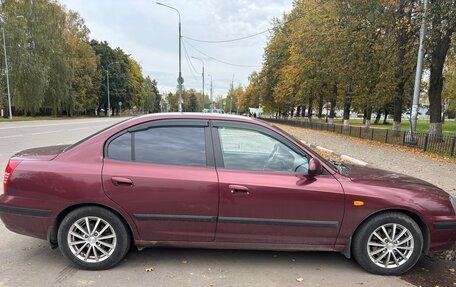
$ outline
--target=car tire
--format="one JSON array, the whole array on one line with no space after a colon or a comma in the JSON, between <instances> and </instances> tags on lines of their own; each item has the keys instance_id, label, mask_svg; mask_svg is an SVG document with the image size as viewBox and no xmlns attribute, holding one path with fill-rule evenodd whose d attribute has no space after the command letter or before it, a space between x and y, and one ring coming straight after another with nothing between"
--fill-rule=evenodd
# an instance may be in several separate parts
<instances>
[{"instance_id":1,"label":"car tire","mask_svg":"<svg viewBox=\"0 0 456 287\"><path fill-rule=\"evenodd\" d=\"M131 239L129 229L119 217L107 209L93 206L87 206L75 210L66 215L59 226L58 233L58 239L59 247L63 255L79 268L90 270L102 270L111 268L120 262L125 256L130 249Z\"/></svg>"},{"instance_id":2,"label":"car tire","mask_svg":"<svg viewBox=\"0 0 456 287\"><path fill-rule=\"evenodd\" d=\"M352 254L359 265L369 272L381 275L399 275L404 273L411 269L418 261L423 251L423 235L419 226L411 217L399 212L385 212L367 219L358 229L353 239Z\"/></svg>"}]
</instances>

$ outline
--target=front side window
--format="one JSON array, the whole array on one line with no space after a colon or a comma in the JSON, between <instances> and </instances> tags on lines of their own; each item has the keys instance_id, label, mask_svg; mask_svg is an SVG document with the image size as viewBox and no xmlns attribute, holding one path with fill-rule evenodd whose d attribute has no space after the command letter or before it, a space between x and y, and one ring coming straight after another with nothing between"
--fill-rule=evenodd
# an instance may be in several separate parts
<instances>
[{"instance_id":1,"label":"front side window","mask_svg":"<svg viewBox=\"0 0 456 287\"><path fill-rule=\"evenodd\" d=\"M297 153L279 141L269 136L256 131L244 129L222 127L224 128L218 128L222 149L224 165L226 169L261 171L292 173L298 173L303 174L307 173L308 163L308 159L304 156Z\"/></svg>"},{"instance_id":2,"label":"front side window","mask_svg":"<svg viewBox=\"0 0 456 287\"><path fill-rule=\"evenodd\" d=\"M129 132L116 138L110 142L107 151L107 156L112 159L121 160L129 160L146 163L187 166L206 167L206 153L204 128L196 127L154 127L146 130L142 130L130 133Z\"/></svg>"}]
</instances>

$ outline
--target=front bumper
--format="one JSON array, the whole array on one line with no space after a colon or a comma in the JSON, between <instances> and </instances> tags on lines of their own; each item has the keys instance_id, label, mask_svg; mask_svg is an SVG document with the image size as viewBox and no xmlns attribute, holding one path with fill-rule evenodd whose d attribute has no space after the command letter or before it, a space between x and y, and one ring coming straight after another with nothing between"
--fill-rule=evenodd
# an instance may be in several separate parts
<instances>
[{"instance_id":1,"label":"front bumper","mask_svg":"<svg viewBox=\"0 0 456 287\"><path fill-rule=\"evenodd\" d=\"M437 230L456 230L456 221L444 221L442 222L434 222L433 225L434 229Z\"/></svg>"},{"instance_id":2,"label":"front bumper","mask_svg":"<svg viewBox=\"0 0 456 287\"><path fill-rule=\"evenodd\" d=\"M444 216L434 217L432 220L430 239L431 239L430 250L438 250L447 249L452 247L456 241L456 215L451 216Z\"/></svg>"}]
</instances>

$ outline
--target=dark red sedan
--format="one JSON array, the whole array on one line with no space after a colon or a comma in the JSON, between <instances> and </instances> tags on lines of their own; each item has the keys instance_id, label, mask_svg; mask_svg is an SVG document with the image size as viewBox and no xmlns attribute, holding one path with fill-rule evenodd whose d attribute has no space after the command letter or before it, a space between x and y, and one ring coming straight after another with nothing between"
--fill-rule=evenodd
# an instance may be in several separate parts
<instances>
[{"instance_id":1,"label":"dark red sedan","mask_svg":"<svg viewBox=\"0 0 456 287\"><path fill-rule=\"evenodd\" d=\"M157 114L137 117L120 123L71 146L57 146L27 150L13 156L7 166L4 181L4 194L0 196L0 217L11 231L48 240L53 248L59 246L64 256L83 269L105 269L114 266L125 256L132 243L139 248L158 246L212 248L337 251L355 259L367 271L379 274L401 274L413 267L421 255L433 250L449 248L456 241L456 199L440 189L416 178L381 170L326 161L288 134L266 123L244 117L209 114Z\"/></svg>"}]
</instances>

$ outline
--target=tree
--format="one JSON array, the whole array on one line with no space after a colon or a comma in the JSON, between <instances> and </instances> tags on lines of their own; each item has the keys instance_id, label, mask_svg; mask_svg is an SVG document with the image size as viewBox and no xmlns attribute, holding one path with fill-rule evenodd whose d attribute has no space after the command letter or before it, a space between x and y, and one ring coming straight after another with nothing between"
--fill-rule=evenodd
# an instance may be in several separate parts
<instances>
[{"instance_id":1,"label":"tree","mask_svg":"<svg viewBox=\"0 0 456 287\"><path fill-rule=\"evenodd\" d=\"M429 132L442 137L442 94L444 83L443 72L447 55L451 45L453 33L456 31L456 0L430 0L429 5L429 23L427 44L430 75L429 88L429 98L430 128Z\"/></svg>"},{"instance_id":2,"label":"tree","mask_svg":"<svg viewBox=\"0 0 456 287\"><path fill-rule=\"evenodd\" d=\"M447 59L446 66L444 73L444 77L446 80L444 84L444 87L442 95L444 104L447 108L447 112L452 112L450 113L456 114L456 50L451 53Z\"/></svg>"},{"instance_id":3,"label":"tree","mask_svg":"<svg viewBox=\"0 0 456 287\"><path fill-rule=\"evenodd\" d=\"M149 113L156 113L160 112L161 95L160 94L158 90L156 81L151 79L148 75L144 80L143 85L143 89L145 93L143 105L143 109Z\"/></svg>"},{"instance_id":4,"label":"tree","mask_svg":"<svg viewBox=\"0 0 456 287\"><path fill-rule=\"evenodd\" d=\"M87 114L96 109L97 99L96 89L97 89L96 83L99 83L97 71L97 58L95 53L89 43L89 30L85 25L83 19L75 12L69 11L67 17L67 41L70 48L73 72L69 97L65 102L64 105L68 115L75 113L80 114Z\"/></svg>"},{"instance_id":5,"label":"tree","mask_svg":"<svg viewBox=\"0 0 456 287\"><path fill-rule=\"evenodd\" d=\"M350 114L352 110L364 113L366 126L370 125L372 111L387 110L394 103L396 107L395 114L397 119L395 129L400 129L400 119L412 87L412 74L416 57L417 24L416 0L377 0L371 1L357 0L345 1L295 0L293 10L281 19L274 21L274 29L264 53L264 59L261 71L252 78L246 90L246 99L259 97L259 101L265 104L267 111L274 111L282 115L306 115L310 120L315 112L320 122L323 115L323 108L330 106L329 121L333 122L336 107L344 109L344 124L348 125Z\"/></svg>"},{"instance_id":6,"label":"tree","mask_svg":"<svg viewBox=\"0 0 456 287\"><path fill-rule=\"evenodd\" d=\"M107 111L107 97L106 70L109 64L111 107L114 113L119 111L119 101L123 103L126 108L140 108L146 96L143 86L144 78L142 74L141 67L132 57L119 48L112 49L107 42L89 41L89 30L80 16L72 11L68 11L56 0L12 1L3 0L0 7L6 36L11 93L15 113L27 115L68 115L93 113L94 109ZM7 99L0 97L0 106L5 104ZM3 80L0 87L2 91L7 90ZM3 55L3 44L0 49ZM4 67L2 56L0 61ZM23 16L18 19L17 15Z\"/></svg>"}]
</instances>

